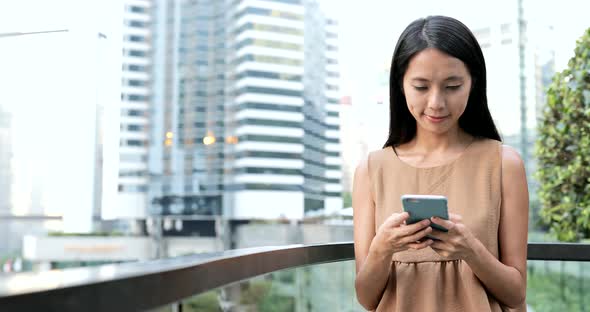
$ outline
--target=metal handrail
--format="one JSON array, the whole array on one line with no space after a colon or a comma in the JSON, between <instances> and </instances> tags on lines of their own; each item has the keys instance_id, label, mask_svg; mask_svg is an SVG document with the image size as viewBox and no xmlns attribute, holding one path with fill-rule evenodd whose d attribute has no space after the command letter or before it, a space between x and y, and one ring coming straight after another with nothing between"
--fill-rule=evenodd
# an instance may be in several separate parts
<instances>
[{"instance_id":1,"label":"metal handrail","mask_svg":"<svg viewBox=\"0 0 590 312\"><path fill-rule=\"evenodd\" d=\"M288 246L251 248L149 261L49 271L43 272L10 274L0 278L0 311L27 311L31 310L58 311L133 311L157 308L206 291L268 273L280 270L315 264L350 260L354 259L354 245L350 242L315 245L292 245ZM528 243L528 260L579 261L590 261L590 244L538 243Z\"/></svg>"}]
</instances>

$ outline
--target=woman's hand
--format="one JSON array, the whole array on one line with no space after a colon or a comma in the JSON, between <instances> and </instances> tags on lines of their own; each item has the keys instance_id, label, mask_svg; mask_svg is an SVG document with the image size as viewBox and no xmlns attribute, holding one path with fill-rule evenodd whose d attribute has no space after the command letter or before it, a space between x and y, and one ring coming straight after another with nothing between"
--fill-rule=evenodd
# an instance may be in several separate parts
<instances>
[{"instance_id":1,"label":"woman's hand","mask_svg":"<svg viewBox=\"0 0 590 312\"><path fill-rule=\"evenodd\" d=\"M395 213L388 217L378 229L370 248L372 249L376 249L384 253L391 254L409 249L413 249L418 250L430 246L433 242L431 239L423 240L424 237L432 232L429 220L424 220L410 225L406 225L405 222L409 217L409 215L406 211L402 213Z\"/></svg>"},{"instance_id":2,"label":"woman's hand","mask_svg":"<svg viewBox=\"0 0 590 312\"><path fill-rule=\"evenodd\" d=\"M447 232L435 230L429 235L437 239L429 246L442 257L460 259L466 260L474 255L473 249L474 243L477 239L467 227L462 222L462 217L457 214L450 214L450 220L447 220L435 217L431 218L432 223L439 225L447 229L449 231Z\"/></svg>"}]
</instances>

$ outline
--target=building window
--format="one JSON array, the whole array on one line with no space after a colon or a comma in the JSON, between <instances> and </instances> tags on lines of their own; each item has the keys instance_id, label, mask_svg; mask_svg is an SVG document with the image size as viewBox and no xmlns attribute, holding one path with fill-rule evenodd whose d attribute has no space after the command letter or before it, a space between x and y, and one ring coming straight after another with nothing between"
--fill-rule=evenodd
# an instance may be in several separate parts
<instances>
[{"instance_id":1,"label":"building window","mask_svg":"<svg viewBox=\"0 0 590 312\"><path fill-rule=\"evenodd\" d=\"M149 97L142 95L131 94L127 96L127 100L129 101L138 102L138 101L140 102L147 101Z\"/></svg>"},{"instance_id":2,"label":"building window","mask_svg":"<svg viewBox=\"0 0 590 312\"><path fill-rule=\"evenodd\" d=\"M265 24L253 23L250 22L243 25L234 32L236 35L241 33L247 30L255 30L259 31L279 33L284 34L298 36L302 36L304 32L300 29L290 27L270 25Z\"/></svg>"},{"instance_id":3,"label":"building window","mask_svg":"<svg viewBox=\"0 0 590 312\"><path fill-rule=\"evenodd\" d=\"M140 110L133 109L129 109L127 112L128 117L129 116L135 116L133 117L142 116L144 115L144 112Z\"/></svg>"},{"instance_id":4,"label":"building window","mask_svg":"<svg viewBox=\"0 0 590 312\"><path fill-rule=\"evenodd\" d=\"M238 58L234 62L236 65L243 62L249 61L253 61L263 63L282 65L298 66L302 66L302 61L297 59L288 58L271 56L257 55L248 54Z\"/></svg>"},{"instance_id":5,"label":"building window","mask_svg":"<svg viewBox=\"0 0 590 312\"><path fill-rule=\"evenodd\" d=\"M239 143L240 142L251 141L261 142L282 143L289 143L302 144L302 138L300 137L285 137L281 136L263 135L253 135L249 134L251 135L243 135L238 138Z\"/></svg>"},{"instance_id":6,"label":"building window","mask_svg":"<svg viewBox=\"0 0 590 312\"><path fill-rule=\"evenodd\" d=\"M147 8L143 7L135 6L132 6L128 7L128 9L130 12L137 13L145 13L147 12Z\"/></svg>"},{"instance_id":7,"label":"building window","mask_svg":"<svg viewBox=\"0 0 590 312\"><path fill-rule=\"evenodd\" d=\"M119 185L119 191L122 192L147 192L147 188L148 189L146 185Z\"/></svg>"},{"instance_id":8,"label":"building window","mask_svg":"<svg viewBox=\"0 0 590 312\"><path fill-rule=\"evenodd\" d=\"M302 97L302 91L283 89L274 88L252 87L245 87L238 90L237 90L235 94L238 95L249 93L258 93L276 95Z\"/></svg>"},{"instance_id":9,"label":"building window","mask_svg":"<svg viewBox=\"0 0 590 312\"><path fill-rule=\"evenodd\" d=\"M145 146L145 145L144 141L140 140L130 139L131 140L127 140L127 146L131 146L138 147Z\"/></svg>"},{"instance_id":10,"label":"building window","mask_svg":"<svg viewBox=\"0 0 590 312\"><path fill-rule=\"evenodd\" d=\"M273 79L287 81L302 82L302 75L269 72L261 71L247 70L242 72L241 72L234 77L236 79L249 78L249 77Z\"/></svg>"},{"instance_id":11,"label":"building window","mask_svg":"<svg viewBox=\"0 0 590 312\"><path fill-rule=\"evenodd\" d=\"M138 28L146 28L148 27L148 23L146 22L134 20L127 22L127 24L128 26Z\"/></svg>"},{"instance_id":12,"label":"building window","mask_svg":"<svg viewBox=\"0 0 590 312\"><path fill-rule=\"evenodd\" d=\"M139 132L144 130L146 128L142 125L137 125L133 124L135 125L128 125L127 127L127 131L135 132Z\"/></svg>"},{"instance_id":13,"label":"building window","mask_svg":"<svg viewBox=\"0 0 590 312\"><path fill-rule=\"evenodd\" d=\"M302 127L302 122L286 121L281 120L261 119L247 118L238 121L238 125L251 125L266 126L279 127L296 128L301 129Z\"/></svg>"},{"instance_id":14,"label":"building window","mask_svg":"<svg viewBox=\"0 0 590 312\"><path fill-rule=\"evenodd\" d=\"M129 50L128 53L129 56L140 57L145 57L147 55L146 51L133 50Z\"/></svg>"},{"instance_id":15,"label":"building window","mask_svg":"<svg viewBox=\"0 0 590 312\"><path fill-rule=\"evenodd\" d=\"M147 71L147 67L146 66L138 65L128 65L127 68L127 70L135 72L143 72Z\"/></svg>"},{"instance_id":16,"label":"building window","mask_svg":"<svg viewBox=\"0 0 590 312\"><path fill-rule=\"evenodd\" d=\"M147 85L146 81L131 79L129 80L128 81L128 85L131 86L145 86Z\"/></svg>"},{"instance_id":17,"label":"building window","mask_svg":"<svg viewBox=\"0 0 590 312\"><path fill-rule=\"evenodd\" d=\"M129 41L134 42L145 42L146 40L147 39L143 36L134 35L130 35L128 38Z\"/></svg>"},{"instance_id":18,"label":"building window","mask_svg":"<svg viewBox=\"0 0 590 312\"><path fill-rule=\"evenodd\" d=\"M143 162L147 161L147 155L141 154L121 154L120 157L120 161L123 162Z\"/></svg>"},{"instance_id":19,"label":"building window","mask_svg":"<svg viewBox=\"0 0 590 312\"><path fill-rule=\"evenodd\" d=\"M235 49L239 49L243 47L252 45L254 46L271 48L295 51L302 51L302 46L298 44L286 42L277 41L261 39L254 39L248 38L236 44Z\"/></svg>"},{"instance_id":20,"label":"building window","mask_svg":"<svg viewBox=\"0 0 590 312\"><path fill-rule=\"evenodd\" d=\"M304 19L302 15L284 11L259 8L247 7L247 8L235 15L236 20L237 19L247 14L266 16L286 19L293 20L297 20L299 21Z\"/></svg>"}]
</instances>

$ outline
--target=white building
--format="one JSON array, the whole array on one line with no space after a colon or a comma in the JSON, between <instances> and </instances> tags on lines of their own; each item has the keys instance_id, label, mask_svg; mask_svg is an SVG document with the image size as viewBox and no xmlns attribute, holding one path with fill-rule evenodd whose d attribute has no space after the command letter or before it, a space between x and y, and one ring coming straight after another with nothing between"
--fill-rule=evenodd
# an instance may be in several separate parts
<instances>
[{"instance_id":1,"label":"white building","mask_svg":"<svg viewBox=\"0 0 590 312\"><path fill-rule=\"evenodd\" d=\"M149 178L148 165L149 127L151 72L151 28L152 0L125 0L118 8L122 13L122 36L116 39L122 39L122 69L120 111L121 116L120 127L120 165L118 175L118 196L116 208L103 211L102 216L107 219L120 218L142 218L146 216L147 210L147 195Z\"/></svg>"},{"instance_id":2,"label":"white building","mask_svg":"<svg viewBox=\"0 0 590 312\"><path fill-rule=\"evenodd\" d=\"M116 174L117 162L119 82L112 77L119 77L120 67L119 59L120 47L112 37L118 30L101 17L112 9L103 4L74 3L65 11L59 6L48 5L37 9L53 19L31 18L25 13L21 24L14 24L15 29L5 29L10 33L17 32L21 34L0 37L0 48L2 52L0 82L4 87L0 97L3 113L10 117L2 126L2 150L10 151L9 160L2 156L3 178L9 177L8 184L3 181L2 186L10 191L8 216L63 216L63 227L54 229L69 232L90 232L92 228L92 218L101 207L113 205L116 195ZM15 225L10 237L19 239L22 232L35 230ZM26 6L21 7L12 3L16 16L19 10L30 11Z\"/></svg>"},{"instance_id":3,"label":"white building","mask_svg":"<svg viewBox=\"0 0 590 312\"><path fill-rule=\"evenodd\" d=\"M339 103L336 23L325 16L314 0L269 1L251 0L229 1L209 2L158 1L155 21L163 21L154 28L154 103L150 170L153 174L151 200L161 200L164 213L221 214L230 218L302 218L305 212L320 209L333 210L341 208L339 121L338 117Z\"/></svg>"},{"instance_id":4,"label":"white building","mask_svg":"<svg viewBox=\"0 0 590 312\"><path fill-rule=\"evenodd\" d=\"M536 172L536 161L533 155L536 132L537 122L545 105L545 93L555 69L555 55L556 49L552 44L555 40L555 35L550 21L537 18L532 2L514 1L512 5L513 9L482 23L473 22L474 32L482 48L486 62L487 72L487 84L488 104L497 127L506 143L518 149L525 162L532 196L535 196L534 186L535 180L531 173Z\"/></svg>"}]
</instances>

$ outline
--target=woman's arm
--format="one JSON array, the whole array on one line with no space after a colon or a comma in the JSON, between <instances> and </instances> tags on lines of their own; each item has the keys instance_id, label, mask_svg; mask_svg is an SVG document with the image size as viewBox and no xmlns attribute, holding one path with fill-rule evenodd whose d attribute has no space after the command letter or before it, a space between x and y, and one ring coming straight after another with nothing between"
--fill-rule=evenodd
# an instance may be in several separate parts
<instances>
[{"instance_id":1,"label":"woman's arm","mask_svg":"<svg viewBox=\"0 0 590 312\"><path fill-rule=\"evenodd\" d=\"M469 257L466 261L476 276L481 280L488 290L492 294L501 302L512 308L519 306L525 301L526 291L526 272L528 228L529 197L524 164L518 153L512 147L504 146L502 150L502 192L499 231L498 235L499 241L499 261L491 255L485 247L478 240L473 253L474 257Z\"/></svg>"},{"instance_id":2,"label":"woman's arm","mask_svg":"<svg viewBox=\"0 0 590 312\"><path fill-rule=\"evenodd\" d=\"M370 183L367 159L359 164L355 172L353 185L352 204L353 208L354 244L356 271L355 287L359 303L367 310L373 310L377 307L389 276L392 254L381 250L375 246L371 249L371 243L375 235L375 205L370 192Z\"/></svg>"},{"instance_id":3,"label":"woman's arm","mask_svg":"<svg viewBox=\"0 0 590 312\"><path fill-rule=\"evenodd\" d=\"M409 225L403 225L404 221L410 216L406 213L393 214L381 225L376 234L375 227L375 205L370 189L370 181L368 169L368 159L359 164L355 172L353 188L353 204L354 244L356 267L356 273L355 286L358 300L361 305L368 310L374 310L378 305L390 275L392 257L393 253L409 248L418 249L424 248L430 244L432 240L427 240L421 243L414 243L432 231L428 221Z\"/></svg>"},{"instance_id":4,"label":"woman's arm","mask_svg":"<svg viewBox=\"0 0 590 312\"><path fill-rule=\"evenodd\" d=\"M502 192L498 238L499 242L499 259L495 258L461 221L461 216L451 214L451 221L433 217L433 222L447 228L449 232L440 232L436 231L430 235L440 240L433 243L431 247L438 253L445 257L459 258L464 260L490 293L498 300L505 305L512 308L520 306L525 301L526 285L527 235L528 231L528 191L523 161L515 150L504 146L502 154Z\"/></svg>"}]
</instances>

